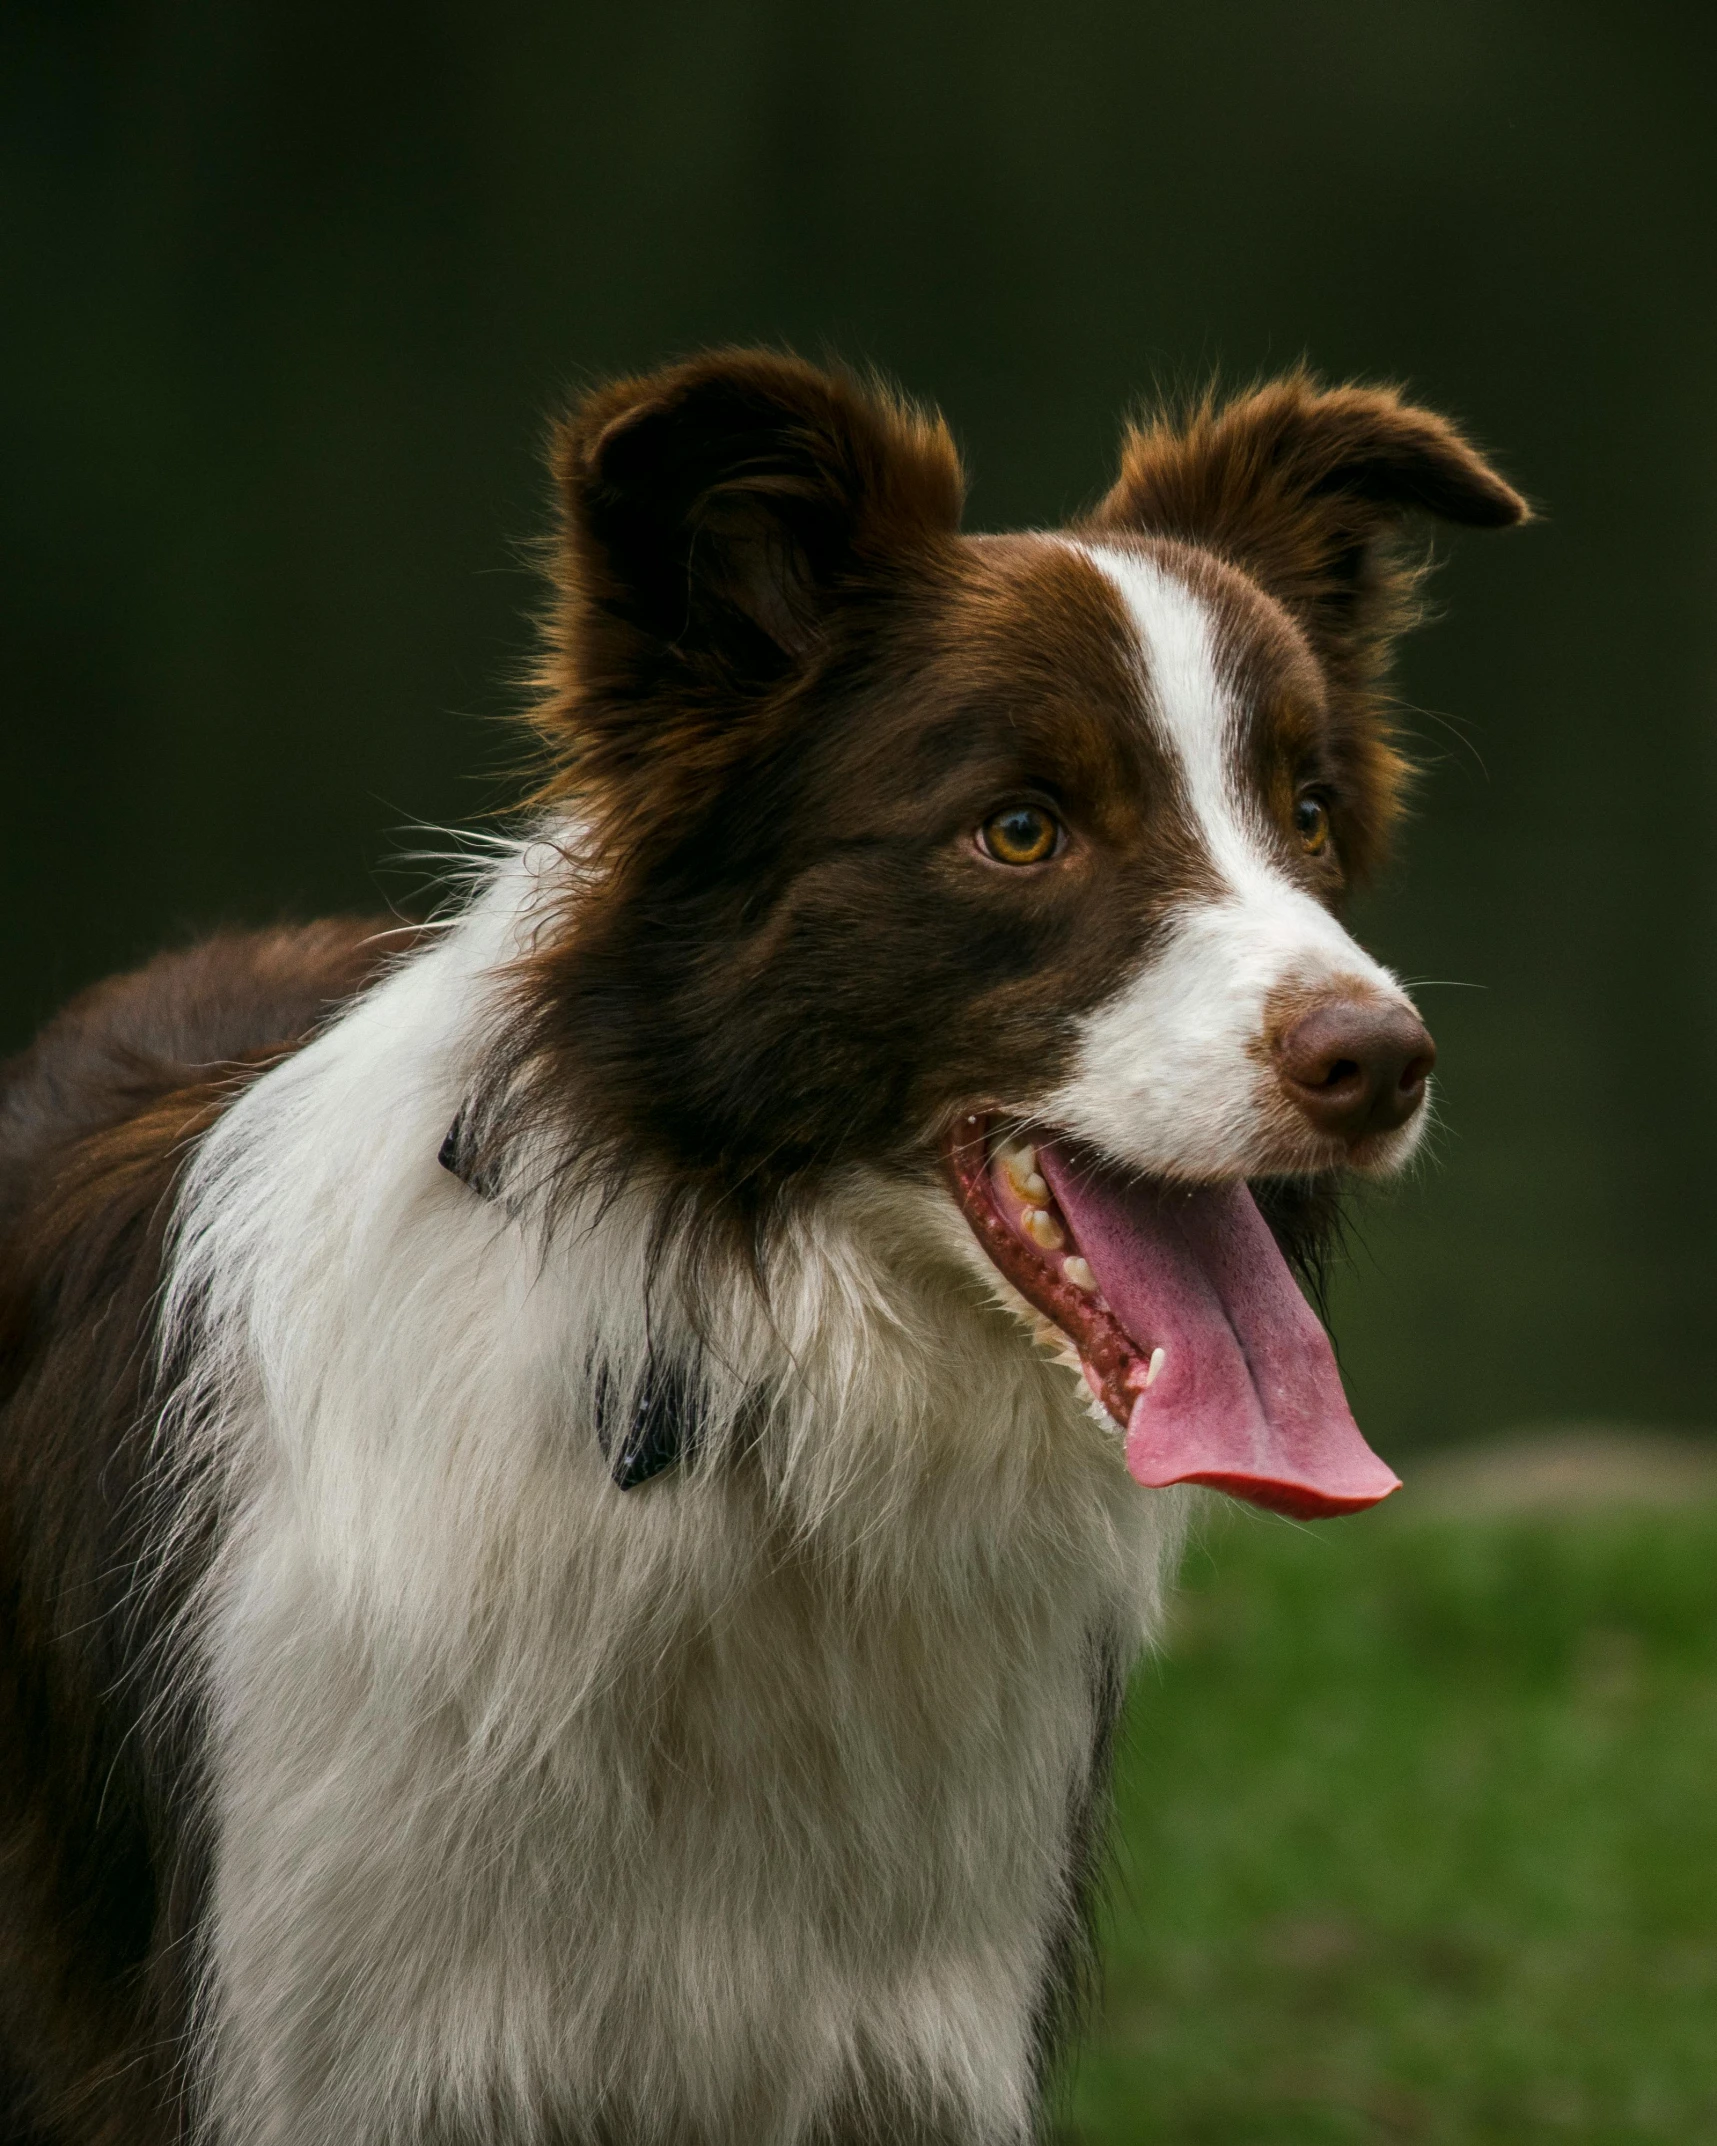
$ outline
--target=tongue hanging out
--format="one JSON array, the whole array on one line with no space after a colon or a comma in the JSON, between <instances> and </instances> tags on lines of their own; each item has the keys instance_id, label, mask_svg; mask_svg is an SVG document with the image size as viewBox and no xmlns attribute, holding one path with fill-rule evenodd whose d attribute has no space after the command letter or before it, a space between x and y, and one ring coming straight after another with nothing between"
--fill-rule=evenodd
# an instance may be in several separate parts
<instances>
[{"instance_id":1,"label":"tongue hanging out","mask_svg":"<svg viewBox=\"0 0 1717 2146\"><path fill-rule=\"evenodd\" d=\"M1145 1486L1194 1481L1298 1518L1329 1516L1370 1507L1398 1487L1398 1479L1366 1445L1348 1409L1327 1336L1302 1295L1245 1186L1185 1188L1131 1179L1055 1141L1034 1149L1002 1146L992 1158L983 1122L968 1119L950 1152L951 1173L968 1218L997 1266L1076 1344L1088 1381L1112 1417L1125 1428L1127 1468Z\"/></svg>"}]
</instances>

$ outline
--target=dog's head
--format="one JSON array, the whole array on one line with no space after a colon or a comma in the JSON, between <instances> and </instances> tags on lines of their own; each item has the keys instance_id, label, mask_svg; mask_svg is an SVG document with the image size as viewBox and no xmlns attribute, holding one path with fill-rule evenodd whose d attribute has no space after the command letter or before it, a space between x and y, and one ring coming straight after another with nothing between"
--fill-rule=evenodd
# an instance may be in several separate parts
<instances>
[{"instance_id":1,"label":"dog's head","mask_svg":"<svg viewBox=\"0 0 1717 2146\"><path fill-rule=\"evenodd\" d=\"M1343 893L1380 855L1401 783L1379 685L1415 579L1395 540L1413 511L1481 527L1519 522L1524 503L1445 422L1383 390L1320 390L1303 375L1127 436L1119 481L1087 521L1061 534L963 536L959 462L941 423L792 359L722 353L596 393L562 430L555 461L563 515L560 593L541 721L589 845L580 893L524 972L512 1092L540 1117L569 1096L602 1156L646 1160L711 1203L754 1216L843 1165L941 1176L995 1267L1075 1345L1143 1480L1198 1476L1303 1511L1369 1502L1380 1487L1329 1425L1334 1367L1245 1189L1246 1181L1394 1167L1421 1127L1433 1045L1404 993L1338 922ZM1284 1426L1308 1450L1335 1437L1334 1459L1258 1457ZM1217 1441L1172 1429L1190 1419L1227 1424Z\"/></svg>"}]
</instances>

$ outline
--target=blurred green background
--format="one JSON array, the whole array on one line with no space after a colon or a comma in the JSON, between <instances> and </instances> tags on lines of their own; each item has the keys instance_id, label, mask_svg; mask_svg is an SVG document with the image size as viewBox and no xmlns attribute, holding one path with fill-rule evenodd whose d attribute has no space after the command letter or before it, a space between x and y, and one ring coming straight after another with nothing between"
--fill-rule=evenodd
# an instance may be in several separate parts
<instances>
[{"instance_id":1,"label":"blurred green background","mask_svg":"<svg viewBox=\"0 0 1717 2146\"><path fill-rule=\"evenodd\" d=\"M1414 1182L1366 1210L1336 1302L1359 1413L1389 1454L1539 1418L1709 1423L1717 1366L1712 1210L1717 1184L1717 721L1716 10L1555 0L1063 1L649 4L105 5L14 0L0 13L4 692L0 1042L15 1042L72 987L202 924L410 897L413 875L377 871L413 821L456 822L502 798L534 589L524 555L545 517L538 453L545 419L579 381L723 339L769 339L876 363L946 410L971 460L975 526L1056 520L1104 485L1123 408L1143 391L1311 360L1330 374L1396 378L1467 423L1545 512L1530 534L1451 546L1433 626L1404 664L1427 776L1403 861L1361 918L1378 950L1415 981L1443 1048L1442 1129Z\"/></svg>"},{"instance_id":2,"label":"blurred green background","mask_svg":"<svg viewBox=\"0 0 1717 2146\"><path fill-rule=\"evenodd\" d=\"M1717 2136L1717 1475L1707 1447L1652 1454L1659 1502L1628 1504L1617 1487L1639 1444L1615 1440L1609 1452L1563 1446L1559 1495L1516 1454L1494 1481L1445 1470L1437 1500L1408 1491L1372 1516L1295 1531L1234 1508L1189 1559L1166 1653L1136 1677L1119 1779L1118 1878L1106 1926L1104 2016L1067 2085L1065 2138L1082 2146L1704 2146Z\"/></svg>"}]
</instances>

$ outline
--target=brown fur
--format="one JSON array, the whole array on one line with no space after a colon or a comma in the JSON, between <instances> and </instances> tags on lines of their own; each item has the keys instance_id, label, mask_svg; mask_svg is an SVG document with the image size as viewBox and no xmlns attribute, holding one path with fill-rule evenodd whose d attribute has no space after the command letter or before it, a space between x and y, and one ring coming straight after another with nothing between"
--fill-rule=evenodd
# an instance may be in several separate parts
<instances>
[{"instance_id":1,"label":"brown fur","mask_svg":"<svg viewBox=\"0 0 1717 2146\"><path fill-rule=\"evenodd\" d=\"M559 431L552 459L560 517L557 609L550 615L537 721L560 765L548 794L602 812L615 842L637 844L696 804L729 768L738 739L732 717L743 704L755 730L790 720L803 667L820 656L828 624L892 604L914 569L930 574L949 551L959 520L965 482L944 424L793 359L754 352L716 352L657 374L615 382L591 396Z\"/></svg>"},{"instance_id":2,"label":"brown fur","mask_svg":"<svg viewBox=\"0 0 1717 2146\"><path fill-rule=\"evenodd\" d=\"M84 993L0 1077L0 2138L10 2145L149 2146L178 2136L176 2082L201 1878L183 1792L194 1771L195 1726L164 1705L153 1641L193 1577L193 1552L155 1589L142 1586L137 1561L150 1518L148 1336L171 1190L187 1151L249 1076L297 1044L368 978L400 937L333 920L301 930L225 936Z\"/></svg>"},{"instance_id":3,"label":"brown fur","mask_svg":"<svg viewBox=\"0 0 1717 2146\"><path fill-rule=\"evenodd\" d=\"M998 538L949 546L931 573L909 558L896 585L830 617L813 659L756 707L739 697L729 704L723 776L708 776L669 819L650 777L639 774L640 801L596 799L601 898L573 903L516 979L515 1015L472 1119L474 1154L511 1145L550 1130L563 1162L653 1164L733 1216L856 1156L917 1168L931 1131L978 1089L1003 1093L1039 1080L1074 1048L1074 1016L1109 990L1124 952L1147 944L1153 920L1206 869L1186 826L1171 765L1138 715L1126 623L1117 594L1085 560L1042 539ZM1020 793L1043 796L1085 831L1081 852L1053 875L970 870L971 827ZM583 1148L574 1156L564 1142L566 1095L581 1097ZM670 764L681 743L671 722L654 742Z\"/></svg>"},{"instance_id":4,"label":"brown fur","mask_svg":"<svg viewBox=\"0 0 1717 2146\"><path fill-rule=\"evenodd\" d=\"M582 871L511 981L510 1015L465 1112L453 1158L473 1181L500 1184L526 1154L569 1176L646 1169L706 1216L737 1217L755 1253L780 1202L847 1160L928 1172L939 1127L978 1098L1044 1090L1072 1054L1076 1024L1209 870L1173 765L1142 715L1134 640L1116 588L1079 553L1046 538L960 535L961 470L941 422L786 357L722 352L592 396L560 435L558 595L537 721L553 762L546 798L584 821ZM158 1585L141 1586L144 1541L164 1530L147 1456L153 1310L171 1196L186 1153L249 1076L296 1046L402 942L338 924L217 941L85 995L0 1077L0 2137L23 2146L164 2146L182 2130L176 2090L201 1886L195 1812L197 1722L166 1704L158 1637L194 1576L194 1544ZM1286 861L1326 901L1379 854L1401 772L1379 689L1414 583L1393 542L1408 509L1495 526L1525 508L1444 423L1378 390L1320 391L1301 377L1133 434L1117 486L1078 536L1146 547L1205 594L1253 722L1247 749ZM1052 868L1009 871L974 856L974 826L1021 797L1043 803L1070 833ZM1307 784L1329 789L1337 840L1324 861L1294 849L1290 813ZM1326 1219L1322 1187L1264 1188L1274 1223L1293 1242ZM1044 2048L1053 2049L1080 1953L1073 1920L1043 1999ZM1089 1856L1096 1808L1069 1812L1069 1854ZM1107 1722L1119 1688L1107 1658L1092 1665ZM878 2111L854 2110L849 2135L869 2136Z\"/></svg>"}]
</instances>

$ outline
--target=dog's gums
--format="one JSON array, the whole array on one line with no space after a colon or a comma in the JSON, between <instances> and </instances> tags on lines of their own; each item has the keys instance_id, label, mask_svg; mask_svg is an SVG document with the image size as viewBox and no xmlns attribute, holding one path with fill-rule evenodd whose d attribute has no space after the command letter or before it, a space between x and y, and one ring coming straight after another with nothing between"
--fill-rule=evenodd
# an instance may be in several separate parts
<instances>
[{"instance_id":1,"label":"dog's gums","mask_svg":"<svg viewBox=\"0 0 1717 2146\"><path fill-rule=\"evenodd\" d=\"M1147 1368L1096 1287L1094 1272L1080 1252L1045 1241L1062 1233L1045 1181L1036 1171L1037 1150L1000 1130L997 1116L988 1112L964 1114L945 1146L946 1169L960 1206L990 1261L1036 1311L1072 1343L1092 1391L1123 1430ZM1025 1220L1026 1215L1040 1216L1049 1226L1041 1237Z\"/></svg>"},{"instance_id":2,"label":"dog's gums","mask_svg":"<svg viewBox=\"0 0 1717 2146\"><path fill-rule=\"evenodd\" d=\"M1199 1482L1274 1511L1309 1519L1360 1510L1391 1494L1399 1482L1364 1442L1349 1413L1330 1347L1244 1185L1180 1186L1138 1180L1054 1137L1030 1145L995 1113L964 1114L945 1148L946 1171L962 1210L993 1265L1075 1351L1089 1387L1125 1435L1127 1468L1142 1485Z\"/></svg>"}]
</instances>

